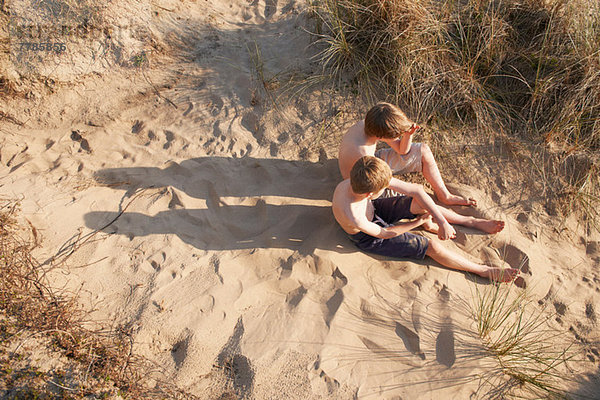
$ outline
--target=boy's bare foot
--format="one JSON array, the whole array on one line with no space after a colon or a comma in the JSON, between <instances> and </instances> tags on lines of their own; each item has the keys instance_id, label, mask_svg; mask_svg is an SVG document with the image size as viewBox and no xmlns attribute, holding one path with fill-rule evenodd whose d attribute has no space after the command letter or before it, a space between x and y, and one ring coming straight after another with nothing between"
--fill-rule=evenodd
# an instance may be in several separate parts
<instances>
[{"instance_id":1,"label":"boy's bare foot","mask_svg":"<svg viewBox=\"0 0 600 400\"><path fill-rule=\"evenodd\" d=\"M481 276L495 282L510 282L519 274L519 270L512 268L489 267L487 270L479 274Z\"/></svg>"},{"instance_id":2,"label":"boy's bare foot","mask_svg":"<svg viewBox=\"0 0 600 400\"><path fill-rule=\"evenodd\" d=\"M423 229L429 232L437 234L439 230L439 228L438 224L430 220L428 220L422 225L421 225Z\"/></svg>"},{"instance_id":3,"label":"boy's bare foot","mask_svg":"<svg viewBox=\"0 0 600 400\"><path fill-rule=\"evenodd\" d=\"M473 223L473 227L480 230L490 234L498 233L504 229L505 223L504 221L496 220L481 220L479 219Z\"/></svg>"},{"instance_id":4,"label":"boy's bare foot","mask_svg":"<svg viewBox=\"0 0 600 400\"><path fill-rule=\"evenodd\" d=\"M470 206L475 207L477 206L477 201L473 198L467 198L457 195L449 194L447 197L437 196L439 201L443 204L447 205Z\"/></svg>"}]
</instances>

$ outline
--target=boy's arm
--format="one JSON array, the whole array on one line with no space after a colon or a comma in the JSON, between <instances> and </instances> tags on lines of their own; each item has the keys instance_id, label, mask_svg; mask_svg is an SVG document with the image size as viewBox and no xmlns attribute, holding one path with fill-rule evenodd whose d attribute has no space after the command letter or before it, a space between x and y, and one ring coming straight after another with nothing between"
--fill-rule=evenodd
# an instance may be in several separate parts
<instances>
[{"instance_id":1,"label":"boy's arm","mask_svg":"<svg viewBox=\"0 0 600 400\"><path fill-rule=\"evenodd\" d=\"M412 138L415 132L422 128L415 124L409 130L403 133L401 138L393 139L380 139L389 145L395 152L401 155L405 155L410 151L412 143Z\"/></svg>"},{"instance_id":2,"label":"boy's arm","mask_svg":"<svg viewBox=\"0 0 600 400\"><path fill-rule=\"evenodd\" d=\"M383 239L389 239L398 236L424 224L430 217L429 213L421 215L413 221L403 223L399 223L395 225L386 227L382 227L372 222L366 220L357 222L357 227L363 232L371 236Z\"/></svg>"},{"instance_id":3,"label":"boy's arm","mask_svg":"<svg viewBox=\"0 0 600 400\"><path fill-rule=\"evenodd\" d=\"M392 178L388 187L395 191L412 197L428 212L429 212L439 227L438 235L439 239L444 240L453 238L456 236L456 232L444 217L439 209L428 194L424 190L422 185L415 184L402 181L396 178Z\"/></svg>"},{"instance_id":4,"label":"boy's arm","mask_svg":"<svg viewBox=\"0 0 600 400\"><path fill-rule=\"evenodd\" d=\"M407 154L410 150L412 143L412 135L404 134L401 139L380 139L387 144L397 153L401 155Z\"/></svg>"}]
</instances>

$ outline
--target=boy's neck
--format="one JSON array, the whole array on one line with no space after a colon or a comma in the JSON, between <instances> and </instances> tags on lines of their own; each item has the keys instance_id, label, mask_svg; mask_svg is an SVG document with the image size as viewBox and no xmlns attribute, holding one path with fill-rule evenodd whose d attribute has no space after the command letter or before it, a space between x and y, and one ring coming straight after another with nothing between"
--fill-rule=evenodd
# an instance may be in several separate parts
<instances>
[{"instance_id":1,"label":"boy's neck","mask_svg":"<svg viewBox=\"0 0 600 400\"><path fill-rule=\"evenodd\" d=\"M369 145L374 145L380 140L378 137L374 136L369 136L365 134L365 144L371 146Z\"/></svg>"},{"instance_id":2,"label":"boy's neck","mask_svg":"<svg viewBox=\"0 0 600 400\"><path fill-rule=\"evenodd\" d=\"M359 202L365 200L369 197L369 195L368 193L362 194L355 193L351 188L350 192L352 200L352 202Z\"/></svg>"}]
</instances>

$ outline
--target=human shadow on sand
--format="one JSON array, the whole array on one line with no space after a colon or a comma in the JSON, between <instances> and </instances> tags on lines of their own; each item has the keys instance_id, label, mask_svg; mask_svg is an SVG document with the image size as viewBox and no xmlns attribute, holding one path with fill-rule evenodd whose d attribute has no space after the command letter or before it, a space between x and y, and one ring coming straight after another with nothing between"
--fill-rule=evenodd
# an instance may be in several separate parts
<instances>
[{"instance_id":1,"label":"human shadow on sand","mask_svg":"<svg viewBox=\"0 0 600 400\"><path fill-rule=\"evenodd\" d=\"M184 161L180 163L169 162L165 168L147 167L103 169L95 174L96 180L110 187L127 190L125 197L131 197L138 189L153 188L166 188L159 196L170 196L167 210L151 215L139 212L103 211L88 212L85 216L86 227L108 233L125 235L131 238L156 234L175 234L185 242L199 249L210 250L224 250L266 248L287 248L296 250L303 254L310 254L317 248L348 252L356 251L335 222L329 205L295 204L304 199L329 201L339 178L336 162L316 163L275 159L204 157ZM176 191L181 191L191 197L206 200L206 208L185 208ZM233 204L236 200L242 199L245 205ZM265 198L268 196L276 196L276 200Z\"/></svg>"},{"instance_id":2,"label":"human shadow on sand","mask_svg":"<svg viewBox=\"0 0 600 400\"><path fill-rule=\"evenodd\" d=\"M191 197L203 199L223 197L279 196L319 200L330 200L335 187L342 179L339 173L336 160L329 160L323 163L315 163L307 161L291 161L279 159L265 159L249 157L234 158L210 156L190 159L177 163L172 161L165 163L164 168L156 167L110 168L98 171L93 175L97 182L114 187L126 189L130 194L141 188L170 186L182 191ZM302 182L307 182L304 188Z\"/></svg>"}]
</instances>

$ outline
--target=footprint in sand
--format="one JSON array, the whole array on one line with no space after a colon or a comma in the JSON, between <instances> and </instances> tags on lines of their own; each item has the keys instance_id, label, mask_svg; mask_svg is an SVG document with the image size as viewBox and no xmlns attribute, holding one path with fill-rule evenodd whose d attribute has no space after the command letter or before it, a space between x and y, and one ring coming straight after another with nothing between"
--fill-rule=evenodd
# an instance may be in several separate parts
<instances>
[{"instance_id":1,"label":"footprint in sand","mask_svg":"<svg viewBox=\"0 0 600 400\"><path fill-rule=\"evenodd\" d=\"M325 372L323 369L319 368L319 363L318 360L315 364L315 369L320 378L324 381L325 385L326 385L327 391L329 394L333 394L340 386L340 384L336 379L332 378L327 374Z\"/></svg>"},{"instance_id":2,"label":"footprint in sand","mask_svg":"<svg viewBox=\"0 0 600 400\"><path fill-rule=\"evenodd\" d=\"M594 261L599 262L600 262L600 242L596 241L590 241L586 246L586 254L591 257Z\"/></svg>"},{"instance_id":3,"label":"footprint in sand","mask_svg":"<svg viewBox=\"0 0 600 400\"><path fill-rule=\"evenodd\" d=\"M280 269L281 267L280 279L290 278L295 260L295 258L293 254L286 259L280 259Z\"/></svg>"},{"instance_id":4,"label":"footprint in sand","mask_svg":"<svg viewBox=\"0 0 600 400\"><path fill-rule=\"evenodd\" d=\"M373 354L387 358L392 360L401 362L404 364L409 365L415 367L421 367L424 359L416 359L413 357L408 358L399 353L397 349L390 349L382 346L367 338L363 336L358 336L362 342Z\"/></svg>"},{"instance_id":5,"label":"footprint in sand","mask_svg":"<svg viewBox=\"0 0 600 400\"><path fill-rule=\"evenodd\" d=\"M597 320L596 313L593 304L594 303L590 300L586 302L585 308L585 312L586 318L587 318L593 323L591 324L595 324Z\"/></svg>"},{"instance_id":6,"label":"footprint in sand","mask_svg":"<svg viewBox=\"0 0 600 400\"><path fill-rule=\"evenodd\" d=\"M500 243L491 248L483 248L481 251L484 256L484 262L490 265L499 264L509 264L504 266L506 266L520 270L522 274L525 274L531 276L533 275L530 267L529 256L522 250L511 244L504 243ZM516 287L524 289L528 286L524 276L520 275L513 281Z\"/></svg>"},{"instance_id":7,"label":"footprint in sand","mask_svg":"<svg viewBox=\"0 0 600 400\"><path fill-rule=\"evenodd\" d=\"M175 135L172 131L166 130L164 132L166 141L164 145L163 144L163 149L169 149L175 137Z\"/></svg>"},{"instance_id":8,"label":"footprint in sand","mask_svg":"<svg viewBox=\"0 0 600 400\"><path fill-rule=\"evenodd\" d=\"M222 136L222 132L220 126L220 122L218 119L213 125L213 136L217 138L221 137Z\"/></svg>"},{"instance_id":9,"label":"footprint in sand","mask_svg":"<svg viewBox=\"0 0 600 400\"><path fill-rule=\"evenodd\" d=\"M423 360L425 360L425 354L421 351L420 346L420 339L419 335L400 323L396 322L395 331L396 335L402 340L406 349L413 354L417 356Z\"/></svg>"},{"instance_id":10,"label":"footprint in sand","mask_svg":"<svg viewBox=\"0 0 600 400\"><path fill-rule=\"evenodd\" d=\"M180 368L186 360L188 353L190 342L194 333L186 329L180 336L181 337L171 348L171 356L175 362L176 368Z\"/></svg>"},{"instance_id":11,"label":"footprint in sand","mask_svg":"<svg viewBox=\"0 0 600 400\"><path fill-rule=\"evenodd\" d=\"M513 268L520 269L522 273L525 273L529 275L533 275L530 269L529 260L529 256L524 252L511 244L506 244L506 245L499 247L500 256Z\"/></svg>"},{"instance_id":12,"label":"footprint in sand","mask_svg":"<svg viewBox=\"0 0 600 400\"><path fill-rule=\"evenodd\" d=\"M369 304L365 299L361 299L360 309L361 313L361 317L364 322L371 324L382 326L389 326L390 328L394 327L394 323L387 319L381 317L374 307Z\"/></svg>"},{"instance_id":13,"label":"footprint in sand","mask_svg":"<svg viewBox=\"0 0 600 400\"><path fill-rule=\"evenodd\" d=\"M260 124L259 118L256 113L250 112L243 116L241 121L241 125L249 131L254 136L257 141L259 145L263 145L265 141L264 134L264 128Z\"/></svg>"},{"instance_id":14,"label":"footprint in sand","mask_svg":"<svg viewBox=\"0 0 600 400\"><path fill-rule=\"evenodd\" d=\"M136 134L136 135L144 131L146 125L145 122L138 120L136 120L133 125L131 129L131 133Z\"/></svg>"},{"instance_id":15,"label":"footprint in sand","mask_svg":"<svg viewBox=\"0 0 600 400\"><path fill-rule=\"evenodd\" d=\"M222 98L214 94L213 93L210 97L210 101L208 102L207 106L212 116L215 116L219 114L222 109L224 105Z\"/></svg>"},{"instance_id":16,"label":"footprint in sand","mask_svg":"<svg viewBox=\"0 0 600 400\"><path fill-rule=\"evenodd\" d=\"M241 316L237 322L233 332L228 341L223 347L217 358L215 366L219 368L224 372L226 377L232 384L238 398L249 398L252 392L254 381L254 371L250 361L247 357L241 354L240 343L245 330Z\"/></svg>"},{"instance_id":17,"label":"footprint in sand","mask_svg":"<svg viewBox=\"0 0 600 400\"><path fill-rule=\"evenodd\" d=\"M452 325L449 322L448 325L443 326L436 339L436 361L445 366L449 368L453 366L456 360L454 334Z\"/></svg>"},{"instance_id":18,"label":"footprint in sand","mask_svg":"<svg viewBox=\"0 0 600 400\"><path fill-rule=\"evenodd\" d=\"M344 299L344 295L342 290L338 289L330 299L325 303L328 311L324 318L327 326L329 327L331 321L337 312L342 303Z\"/></svg>"},{"instance_id":19,"label":"footprint in sand","mask_svg":"<svg viewBox=\"0 0 600 400\"><path fill-rule=\"evenodd\" d=\"M158 139L158 138L154 132L155 131L149 130L148 131L147 135L148 141L143 145L148 146L154 141L157 141Z\"/></svg>"},{"instance_id":20,"label":"footprint in sand","mask_svg":"<svg viewBox=\"0 0 600 400\"><path fill-rule=\"evenodd\" d=\"M84 138L83 137L78 130L74 130L71 134L71 139L76 142L79 142L80 148L77 152L85 151L90 154L91 150L91 149L89 145L89 142Z\"/></svg>"},{"instance_id":21,"label":"footprint in sand","mask_svg":"<svg viewBox=\"0 0 600 400\"><path fill-rule=\"evenodd\" d=\"M556 311L560 316L564 316L566 314L567 308L566 304L561 301L555 301L554 300L553 305Z\"/></svg>"},{"instance_id":22,"label":"footprint in sand","mask_svg":"<svg viewBox=\"0 0 600 400\"><path fill-rule=\"evenodd\" d=\"M188 105L188 108L183 112L183 116L186 116L193 110L194 106L194 105L191 101Z\"/></svg>"},{"instance_id":23,"label":"footprint in sand","mask_svg":"<svg viewBox=\"0 0 600 400\"><path fill-rule=\"evenodd\" d=\"M221 284L223 284L223 278L220 273L219 268L220 270L220 260L219 258L216 254L210 257L209 263L211 267L214 271L218 278Z\"/></svg>"},{"instance_id":24,"label":"footprint in sand","mask_svg":"<svg viewBox=\"0 0 600 400\"><path fill-rule=\"evenodd\" d=\"M440 289L438 294L440 307L440 317L442 321L442 325L439 333L436 339L436 361L441 364L449 368L455 363L456 359L453 323L448 304L450 303L451 294L446 285L442 285L442 288ZM439 284L436 280L436 285L440 285Z\"/></svg>"},{"instance_id":25,"label":"footprint in sand","mask_svg":"<svg viewBox=\"0 0 600 400\"><path fill-rule=\"evenodd\" d=\"M295 308L304 297L308 290L303 286L301 284L299 287L287 293L285 301L291 308Z\"/></svg>"}]
</instances>

